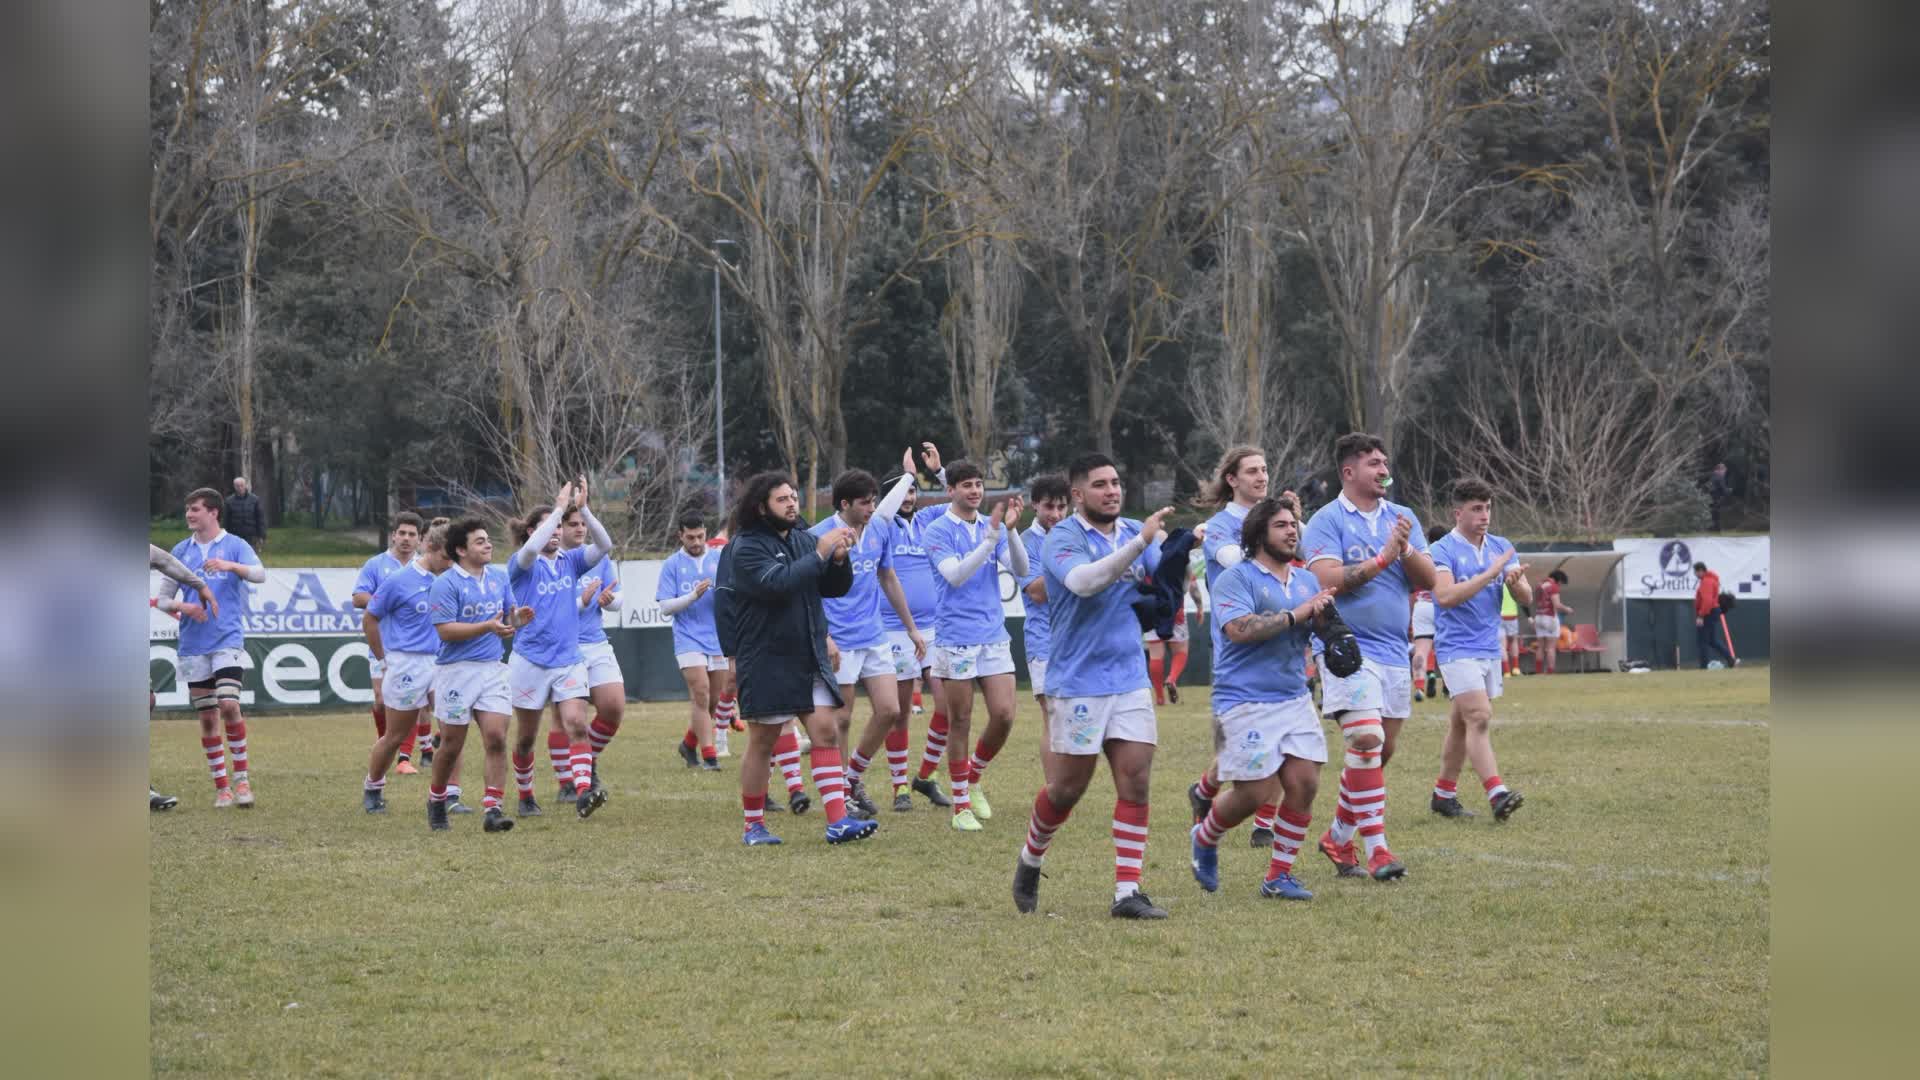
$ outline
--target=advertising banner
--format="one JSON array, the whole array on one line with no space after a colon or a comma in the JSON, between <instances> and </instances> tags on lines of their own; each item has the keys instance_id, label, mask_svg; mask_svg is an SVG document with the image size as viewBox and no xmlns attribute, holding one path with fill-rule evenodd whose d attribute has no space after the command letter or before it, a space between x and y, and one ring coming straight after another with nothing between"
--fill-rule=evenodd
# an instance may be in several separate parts
<instances>
[{"instance_id":1,"label":"advertising banner","mask_svg":"<svg viewBox=\"0 0 1920 1080\"><path fill-rule=\"evenodd\" d=\"M1707 537L1615 539L1613 550L1627 554L1622 565L1624 592L1627 599L1692 599L1698 582L1692 566L1701 561L1720 578L1722 591L1733 593L1738 600L1770 600L1770 536L1749 537Z\"/></svg>"}]
</instances>

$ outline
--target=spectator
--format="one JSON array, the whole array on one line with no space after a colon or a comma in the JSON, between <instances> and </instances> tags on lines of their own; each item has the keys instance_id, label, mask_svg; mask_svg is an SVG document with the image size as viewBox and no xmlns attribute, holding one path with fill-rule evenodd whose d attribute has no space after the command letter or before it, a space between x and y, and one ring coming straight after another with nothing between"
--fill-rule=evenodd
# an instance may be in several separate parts
<instances>
[{"instance_id":1,"label":"spectator","mask_svg":"<svg viewBox=\"0 0 1920 1080\"><path fill-rule=\"evenodd\" d=\"M1731 489L1727 477L1727 465L1723 462L1715 464L1707 484L1707 492L1710 504L1711 521L1710 530L1717 533L1722 530L1722 512L1731 495Z\"/></svg>"},{"instance_id":2,"label":"spectator","mask_svg":"<svg viewBox=\"0 0 1920 1080\"><path fill-rule=\"evenodd\" d=\"M1705 669L1708 665L1709 650L1718 652L1728 666L1734 666L1736 661L1729 650L1728 643L1724 644L1718 631L1724 627L1722 606L1720 596L1720 578L1702 562L1696 562L1693 567L1698 580L1694 601L1698 659L1700 668Z\"/></svg>"},{"instance_id":3,"label":"spectator","mask_svg":"<svg viewBox=\"0 0 1920 1080\"><path fill-rule=\"evenodd\" d=\"M263 508L257 495L253 494L246 477L236 477L233 481L233 493L225 501L223 525L228 532L246 542L257 552L264 550L267 536Z\"/></svg>"}]
</instances>

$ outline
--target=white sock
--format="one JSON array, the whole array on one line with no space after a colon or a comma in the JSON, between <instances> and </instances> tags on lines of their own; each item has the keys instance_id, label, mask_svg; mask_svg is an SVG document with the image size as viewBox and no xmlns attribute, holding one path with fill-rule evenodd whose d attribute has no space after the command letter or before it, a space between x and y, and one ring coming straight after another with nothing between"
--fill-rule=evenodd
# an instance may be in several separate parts
<instances>
[{"instance_id":1,"label":"white sock","mask_svg":"<svg viewBox=\"0 0 1920 1080\"><path fill-rule=\"evenodd\" d=\"M1139 892L1140 888L1138 882L1127 881L1129 882L1116 882L1115 893L1115 902L1117 903Z\"/></svg>"}]
</instances>

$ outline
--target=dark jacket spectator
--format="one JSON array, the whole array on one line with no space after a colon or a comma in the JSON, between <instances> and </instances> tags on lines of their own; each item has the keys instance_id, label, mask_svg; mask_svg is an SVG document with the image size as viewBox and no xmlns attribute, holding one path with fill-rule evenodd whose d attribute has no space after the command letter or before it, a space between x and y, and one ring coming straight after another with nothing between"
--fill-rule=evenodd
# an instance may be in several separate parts
<instances>
[{"instance_id":1,"label":"dark jacket spectator","mask_svg":"<svg viewBox=\"0 0 1920 1080\"><path fill-rule=\"evenodd\" d=\"M252 493L244 478L236 479L234 492L224 499L221 524L226 531L243 540L258 549L266 539L267 533L264 517L264 510L258 496Z\"/></svg>"},{"instance_id":2,"label":"dark jacket spectator","mask_svg":"<svg viewBox=\"0 0 1920 1080\"><path fill-rule=\"evenodd\" d=\"M846 596L854 584L851 562L820 557L816 539L797 523L783 535L764 525L753 525L734 535L723 549L715 575L716 627L723 650L734 659L741 717L806 714L814 710L813 690L816 680L825 682L839 702L836 673L827 661L827 627L821 598Z\"/></svg>"},{"instance_id":3,"label":"dark jacket spectator","mask_svg":"<svg viewBox=\"0 0 1920 1080\"><path fill-rule=\"evenodd\" d=\"M1707 493L1710 505L1711 522L1710 531L1719 532L1722 528L1722 510L1731 498L1731 489L1727 473L1727 466L1723 463L1715 465L1707 484Z\"/></svg>"}]
</instances>

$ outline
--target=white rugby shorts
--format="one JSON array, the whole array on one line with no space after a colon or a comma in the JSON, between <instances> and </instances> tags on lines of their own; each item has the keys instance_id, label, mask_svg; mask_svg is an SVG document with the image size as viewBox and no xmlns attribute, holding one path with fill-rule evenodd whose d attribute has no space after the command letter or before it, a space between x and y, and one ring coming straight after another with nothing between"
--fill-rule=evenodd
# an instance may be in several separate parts
<instances>
[{"instance_id":1,"label":"white rugby shorts","mask_svg":"<svg viewBox=\"0 0 1920 1080\"><path fill-rule=\"evenodd\" d=\"M1432 600L1422 600L1415 603L1412 609L1411 624L1412 628L1411 636L1415 638L1431 638L1435 636L1435 606Z\"/></svg>"},{"instance_id":2,"label":"white rugby shorts","mask_svg":"<svg viewBox=\"0 0 1920 1080\"><path fill-rule=\"evenodd\" d=\"M1151 690L1145 688L1118 694L1070 698L1052 697L1048 699L1048 747L1054 753L1083 756L1101 754L1105 742L1116 739L1157 745L1157 724Z\"/></svg>"},{"instance_id":3,"label":"white rugby shorts","mask_svg":"<svg viewBox=\"0 0 1920 1080\"><path fill-rule=\"evenodd\" d=\"M1323 764L1327 759L1326 739L1321 719L1309 694L1282 703L1253 702L1236 705L1213 717L1214 743L1219 780L1224 781L1257 781L1275 775L1287 755Z\"/></svg>"},{"instance_id":4,"label":"white rugby shorts","mask_svg":"<svg viewBox=\"0 0 1920 1080\"><path fill-rule=\"evenodd\" d=\"M883 676L896 677L895 659L890 644L853 649L840 648L840 663L836 675L836 680L842 688L854 685L865 679Z\"/></svg>"},{"instance_id":5,"label":"white rugby shorts","mask_svg":"<svg viewBox=\"0 0 1920 1080\"><path fill-rule=\"evenodd\" d=\"M433 680L433 715L445 725L468 725L475 712L509 715L511 710L506 665L494 660L464 661L436 665Z\"/></svg>"},{"instance_id":6,"label":"white rugby shorts","mask_svg":"<svg viewBox=\"0 0 1920 1080\"><path fill-rule=\"evenodd\" d=\"M1328 716L1350 711L1373 712L1387 718L1405 718L1411 715L1411 674L1406 664L1385 665L1371 659L1363 659L1362 668L1350 676L1343 678L1323 670L1322 709Z\"/></svg>"},{"instance_id":7,"label":"white rugby shorts","mask_svg":"<svg viewBox=\"0 0 1920 1080\"><path fill-rule=\"evenodd\" d=\"M1029 658L1027 664L1030 678L1031 692L1037 697L1045 694L1045 680L1048 663L1046 658Z\"/></svg>"},{"instance_id":8,"label":"white rugby shorts","mask_svg":"<svg viewBox=\"0 0 1920 1080\"><path fill-rule=\"evenodd\" d=\"M921 672L932 665L934 650L934 632L929 628L921 628L920 633L927 646L925 658L916 657L914 646L906 631L888 631L888 648L893 664L893 671L897 679L904 680L920 676Z\"/></svg>"},{"instance_id":9,"label":"white rugby shorts","mask_svg":"<svg viewBox=\"0 0 1920 1080\"><path fill-rule=\"evenodd\" d=\"M226 668L244 668L251 665L244 649L218 649L206 654L182 655L178 657L179 680L183 683L204 682L214 679L216 672Z\"/></svg>"},{"instance_id":10,"label":"white rugby shorts","mask_svg":"<svg viewBox=\"0 0 1920 1080\"><path fill-rule=\"evenodd\" d=\"M535 664L516 651L510 658L506 667L513 707L524 709L543 709L549 703L588 697L589 690L585 663L578 661L563 667L548 668Z\"/></svg>"},{"instance_id":11,"label":"white rugby shorts","mask_svg":"<svg viewBox=\"0 0 1920 1080\"><path fill-rule=\"evenodd\" d=\"M1015 673L1010 641L982 645L958 646L931 646L933 676L945 680L968 680L998 675Z\"/></svg>"},{"instance_id":12,"label":"white rugby shorts","mask_svg":"<svg viewBox=\"0 0 1920 1080\"><path fill-rule=\"evenodd\" d=\"M1533 619L1533 629L1535 637L1557 639L1560 631L1560 621L1557 615L1536 615Z\"/></svg>"},{"instance_id":13,"label":"white rugby shorts","mask_svg":"<svg viewBox=\"0 0 1920 1080\"><path fill-rule=\"evenodd\" d=\"M417 710L425 706L433 686L435 669L434 653L394 651L387 654L381 692L381 702L388 709L407 711Z\"/></svg>"},{"instance_id":14,"label":"white rugby shorts","mask_svg":"<svg viewBox=\"0 0 1920 1080\"><path fill-rule=\"evenodd\" d=\"M824 680L816 678L812 690L812 702L815 708L835 708L834 692ZM743 717L749 723L776 726L799 720L799 714L788 713L762 716Z\"/></svg>"},{"instance_id":15,"label":"white rugby shorts","mask_svg":"<svg viewBox=\"0 0 1920 1080\"><path fill-rule=\"evenodd\" d=\"M580 647L587 670L587 683L590 688L613 684L624 686L624 678L612 645L606 641L582 643Z\"/></svg>"},{"instance_id":16,"label":"white rugby shorts","mask_svg":"<svg viewBox=\"0 0 1920 1080\"><path fill-rule=\"evenodd\" d=\"M727 657L719 655L712 655L694 651L676 654L676 664L680 669L699 668L708 671L723 671L730 670L730 663Z\"/></svg>"},{"instance_id":17,"label":"white rugby shorts","mask_svg":"<svg viewBox=\"0 0 1920 1080\"><path fill-rule=\"evenodd\" d=\"M1439 669L1448 693L1456 698L1465 693L1484 692L1491 699L1500 697L1503 690L1503 678L1500 660L1493 658L1464 658L1441 663Z\"/></svg>"}]
</instances>

